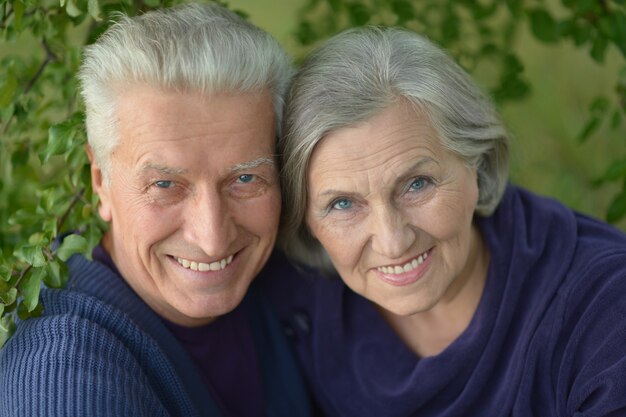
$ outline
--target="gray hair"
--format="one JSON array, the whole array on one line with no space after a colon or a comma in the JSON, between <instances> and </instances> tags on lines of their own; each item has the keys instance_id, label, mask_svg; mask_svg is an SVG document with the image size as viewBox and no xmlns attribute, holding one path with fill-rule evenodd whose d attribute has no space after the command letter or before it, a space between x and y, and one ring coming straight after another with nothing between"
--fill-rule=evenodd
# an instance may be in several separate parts
<instances>
[{"instance_id":1,"label":"gray hair","mask_svg":"<svg viewBox=\"0 0 626 417\"><path fill-rule=\"evenodd\" d=\"M128 84L139 83L166 90L199 92L205 94L220 92L243 92L269 90L272 96L278 135L281 127L283 108L283 98L293 71L291 61L279 44L271 35L246 21L236 14L216 4L187 4L180 6L152 11L137 17L122 16L93 44L85 48L83 61L78 76L81 82L81 92L86 108L86 125L89 144L106 180L110 164L110 155L120 140L116 123L117 97Z\"/></svg>"},{"instance_id":2,"label":"gray hair","mask_svg":"<svg viewBox=\"0 0 626 417\"><path fill-rule=\"evenodd\" d=\"M331 132L369 119L401 99L406 99L429 117L444 147L456 154L477 171L479 196L475 214L489 216L498 205L508 181L509 135L490 100L463 69L442 49L418 34L398 28L365 27L347 30L326 42L307 58L293 80L287 99L283 130L284 136L279 142L279 151L283 160L282 178L284 203L281 242L286 252L295 260L327 270L332 270L332 265L321 245L312 237L306 224L307 176L309 161L316 145Z\"/></svg>"}]
</instances>

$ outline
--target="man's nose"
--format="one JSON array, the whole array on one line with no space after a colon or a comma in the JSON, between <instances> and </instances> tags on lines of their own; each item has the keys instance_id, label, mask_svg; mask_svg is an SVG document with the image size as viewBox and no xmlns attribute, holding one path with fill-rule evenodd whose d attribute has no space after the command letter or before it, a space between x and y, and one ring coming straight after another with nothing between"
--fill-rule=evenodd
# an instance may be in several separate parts
<instances>
[{"instance_id":1,"label":"man's nose","mask_svg":"<svg viewBox=\"0 0 626 417\"><path fill-rule=\"evenodd\" d=\"M412 245L416 238L416 234L402 211L390 205L376 207L373 211L372 216L372 222L370 223L372 248L374 251L388 258L393 259L401 257Z\"/></svg>"},{"instance_id":2,"label":"man's nose","mask_svg":"<svg viewBox=\"0 0 626 417\"><path fill-rule=\"evenodd\" d=\"M193 202L186 211L185 215L188 217L185 222L186 226L185 237L189 242L195 244L204 251L207 255L213 256L225 255L236 234L236 227L233 216L226 198L220 194L219 190L205 189L194 196Z\"/></svg>"}]
</instances>

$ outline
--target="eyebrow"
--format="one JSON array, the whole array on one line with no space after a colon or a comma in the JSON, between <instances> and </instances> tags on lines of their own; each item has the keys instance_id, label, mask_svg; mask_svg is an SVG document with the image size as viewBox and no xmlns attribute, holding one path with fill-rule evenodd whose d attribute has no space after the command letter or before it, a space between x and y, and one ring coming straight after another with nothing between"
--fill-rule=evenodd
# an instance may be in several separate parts
<instances>
[{"instance_id":1,"label":"eyebrow","mask_svg":"<svg viewBox=\"0 0 626 417\"><path fill-rule=\"evenodd\" d=\"M170 167L152 163L146 163L140 168L140 173L144 173L148 171L156 171L162 174L175 175L181 175L189 172L187 169ZM234 165L230 170L232 172L238 172L244 170L252 169L262 165L266 165L275 166L275 160L269 157L259 157L259 158L249 161Z\"/></svg>"},{"instance_id":2,"label":"eyebrow","mask_svg":"<svg viewBox=\"0 0 626 417\"><path fill-rule=\"evenodd\" d=\"M175 168L157 164L147 163L141 167L140 172L143 173L149 171L156 171L162 174L179 175L187 173L188 171L187 169L179 168Z\"/></svg>"},{"instance_id":3,"label":"eyebrow","mask_svg":"<svg viewBox=\"0 0 626 417\"><path fill-rule=\"evenodd\" d=\"M402 181L407 177L412 176L415 171L419 170L422 166L434 163L436 165L438 165L437 161L432 158L428 156L424 156L418 160L408 168L396 179L395 183ZM339 195L352 196L356 193L342 191L337 189L328 189L317 195L322 196L328 196Z\"/></svg>"},{"instance_id":4,"label":"eyebrow","mask_svg":"<svg viewBox=\"0 0 626 417\"><path fill-rule=\"evenodd\" d=\"M259 158L249 161L234 165L231 169L231 172L236 172L244 170L252 169L264 165L275 166L275 162L273 158L265 157L259 157Z\"/></svg>"}]
</instances>

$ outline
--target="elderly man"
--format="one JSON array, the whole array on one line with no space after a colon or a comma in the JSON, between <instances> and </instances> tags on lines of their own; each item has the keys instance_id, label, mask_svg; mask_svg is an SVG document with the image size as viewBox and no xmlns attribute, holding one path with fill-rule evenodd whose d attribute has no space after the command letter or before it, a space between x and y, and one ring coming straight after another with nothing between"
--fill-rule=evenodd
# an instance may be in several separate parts
<instances>
[{"instance_id":1,"label":"elderly man","mask_svg":"<svg viewBox=\"0 0 626 417\"><path fill-rule=\"evenodd\" d=\"M274 247L280 215L280 195L275 155L275 141L282 111L282 97L291 72L289 59L271 36L218 5L189 5L145 14L136 18L122 18L88 49L79 74L85 103L93 188L100 198L99 215L111 226L90 261L78 256L70 259L70 279L66 290L43 290L44 316L19 323L16 333L0 353L0 416L181 416L256 415L290 416L309 415L308 397L281 328L252 282L260 274Z\"/></svg>"}]
</instances>

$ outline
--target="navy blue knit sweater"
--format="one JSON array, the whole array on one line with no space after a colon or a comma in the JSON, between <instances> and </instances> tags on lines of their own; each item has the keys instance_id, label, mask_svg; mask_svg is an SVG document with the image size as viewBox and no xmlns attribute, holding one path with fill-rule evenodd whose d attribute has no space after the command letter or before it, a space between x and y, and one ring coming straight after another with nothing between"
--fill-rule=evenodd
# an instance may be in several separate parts
<instances>
[{"instance_id":1,"label":"navy blue knit sweater","mask_svg":"<svg viewBox=\"0 0 626 417\"><path fill-rule=\"evenodd\" d=\"M119 277L104 265L76 256L69 260L70 276L67 288L61 290L43 289L41 297L45 312L42 317L19 322L15 334L0 351L0 417L42 417L131 416L135 417L184 416L218 416L222 415L191 359L160 319ZM265 391L267 410L259 410L259 415L278 416L308 416L310 412L307 394L281 328L261 297L252 289L242 304L249 313Z\"/></svg>"}]
</instances>

